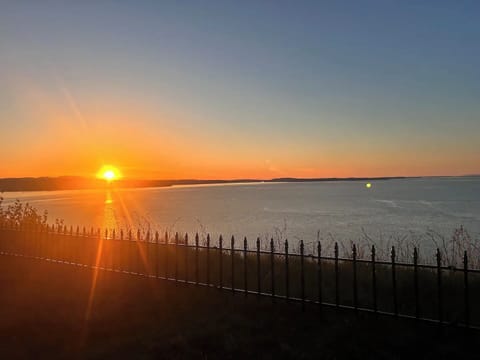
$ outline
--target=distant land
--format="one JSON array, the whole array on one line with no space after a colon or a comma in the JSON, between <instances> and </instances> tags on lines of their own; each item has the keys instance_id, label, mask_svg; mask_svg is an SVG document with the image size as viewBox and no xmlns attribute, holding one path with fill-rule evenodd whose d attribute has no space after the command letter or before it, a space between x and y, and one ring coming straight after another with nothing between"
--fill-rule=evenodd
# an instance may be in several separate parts
<instances>
[{"instance_id":1,"label":"distant land","mask_svg":"<svg viewBox=\"0 0 480 360\"><path fill-rule=\"evenodd\" d=\"M12 178L0 178L0 192L31 191L77 190L90 189L101 189L106 187L106 181L101 179L75 176L62 176L58 177L34 177ZM360 177L338 178L301 178L283 177L285 178L263 179L245 179L223 180L219 179L215 180L189 179L165 180L143 180L123 179L115 181L115 188L134 188L157 187L162 187L184 185L226 184L241 183L259 183L264 182L268 183L289 182L311 182L334 181L365 181L384 180L413 178L415 177Z\"/></svg>"}]
</instances>

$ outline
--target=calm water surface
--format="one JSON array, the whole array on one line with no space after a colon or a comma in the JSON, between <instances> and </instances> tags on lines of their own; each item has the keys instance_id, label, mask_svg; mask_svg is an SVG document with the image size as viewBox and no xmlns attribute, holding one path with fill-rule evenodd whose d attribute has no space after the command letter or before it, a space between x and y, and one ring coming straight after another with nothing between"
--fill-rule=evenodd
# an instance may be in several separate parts
<instances>
[{"instance_id":1,"label":"calm water surface","mask_svg":"<svg viewBox=\"0 0 480 360\"><path fill-rule=\"evenodd\" d=\"M447 236L451 235L454 229L462 225L475 237L480 238L480 177L459 178L431 178L379 181L374 181L368 190L363 182L358 181L305 183L272 183L207 186L193 186L121 190L58 191L48 192L20 192L3 194L6 203L19 199L32 205L41 210L48 210L51 223L57 218L63 219L67 225L74 225L115 228L138 227L170 232L209 233L216 237L221 233L229 237L234 234L237 239L247 236L251 245L257 236L296 240L304 239L308 245L320 238L344 241L356 241L366 233L377 241L402 234L423 234L430 229Z\"/></svg>"}]
</instances>

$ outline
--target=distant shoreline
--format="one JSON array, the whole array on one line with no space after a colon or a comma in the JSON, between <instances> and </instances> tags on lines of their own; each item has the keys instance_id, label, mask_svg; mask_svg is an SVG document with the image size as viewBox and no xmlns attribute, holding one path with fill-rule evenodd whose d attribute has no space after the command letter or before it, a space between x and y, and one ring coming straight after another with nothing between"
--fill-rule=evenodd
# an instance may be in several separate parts
<instances>
[{"instance_id":1,"label":"distant shoreline","mask_svg":"<svg viewBox=\"0 0 480 360\"><path fill-rule=\"evenodd\" d=\"M184 185L202 185L225 184L248 183L281 183L317 182L338 181L379 181L401 179L430 178L467 177L476 177L479 175L465 175L463 176L406 176L384 177L351 177L341 178L337 177L325 178L298 178L288 177L268 179L237 179L229 180L215 179L211 180L193 179L163 180L119 180L115 182L115 188L136 188L159 187L166 187ZM103 189L108 186L104 180L83 177L71 176L63 176L59 177L46 177L0 178L0 192L41 191L78 190Z\"/></svg>"}]
</instances>

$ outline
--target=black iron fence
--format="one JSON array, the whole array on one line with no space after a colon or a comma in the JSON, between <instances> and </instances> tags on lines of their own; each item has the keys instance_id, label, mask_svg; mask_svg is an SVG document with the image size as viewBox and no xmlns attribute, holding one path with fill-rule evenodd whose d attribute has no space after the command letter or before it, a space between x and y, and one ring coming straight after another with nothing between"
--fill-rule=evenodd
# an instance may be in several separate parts
<instances>
[{"instance_id":1,"label":"black iron fence","mask_svg":"<svg viewBox=\"0 0 480 360\"><path fill-rule=\"evenodd\" d=\"M260 239L256 239L255 247L250 249L246 238L237 241L233 236L227 240L221 236L214 242L208 234L203 240L196 234L192 240L188 235L133 232L66 227L59 225L39 225L27 227L13 226L7 223L0 223L0 254L18 256L155 278L199 286L212 287L247 296L269 297L274 301L284 301L301 304L303 310L307 306L316 306L321 310L326 307L371 313L447 325L480 329L480 312L475 305L480 299L480 270L470 268L468 254L464 252L462 268L444 266L440 250L435 253L436 265L419 263L418 249L413 250L411 262L398 261L395 247L391 248L390 261L381 261L376 258L376 249L372 245L369 259L359 258L357 247L353 244L350 257L340 257L337 242L331 257L322 253L322 244L318 241L315 254L306 254L304 243L300 241L298 253L290 251L287 239L280 244L270 240L268 248L263 248Z\"/></svg>"}]
</instances>

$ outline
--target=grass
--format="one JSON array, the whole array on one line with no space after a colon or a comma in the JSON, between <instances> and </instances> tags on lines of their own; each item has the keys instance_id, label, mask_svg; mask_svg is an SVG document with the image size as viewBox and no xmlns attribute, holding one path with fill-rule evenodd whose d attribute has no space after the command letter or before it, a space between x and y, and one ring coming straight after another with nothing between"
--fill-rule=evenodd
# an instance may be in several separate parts
<instances>
[{"instance_id":1,"label":"grass","mask_svg":"<svg viewBox=\"0 0 480 360\"><path fill-rule=\"evenodd\" d=\"M90 269L30 259L2 256L0 263L0 333L2 337L0 355L4 359L55 358L94 359L243 359L247 358L264 359L282 358L301 359L396 359L407 358L432 359L472 357L477 351L478 333L452 328L439 329L429 325L343 312L325 311L320 315L315 307L307 307L304 313L299 306L253 297L235 296L218 290L191 286L119 273L102 271L98 273L90 317L86 320L85 316L94 272Z\"/></svg>"}]
</instances>

